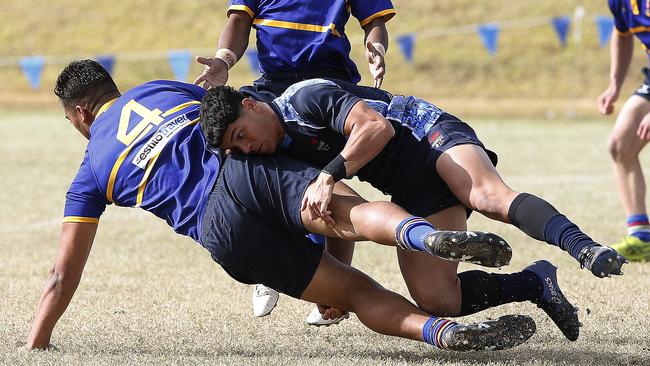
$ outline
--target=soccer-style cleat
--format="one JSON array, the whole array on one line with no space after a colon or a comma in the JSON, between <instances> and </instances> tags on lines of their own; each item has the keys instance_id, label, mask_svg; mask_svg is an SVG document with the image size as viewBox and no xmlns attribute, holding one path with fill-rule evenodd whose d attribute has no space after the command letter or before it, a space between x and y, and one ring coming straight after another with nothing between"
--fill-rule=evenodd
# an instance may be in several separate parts
<instances>
[{"instance_id":1,"label":"soccer-style cleat","mask_svg":"<svg viewBox=\"0 0 650 366\"><path fill-rule=\"evenodd\" d=\"M578 317L577 310L562 293L557 280L557 267L545 260L535 262L522 270L534 273L543 282L543 293L540 299L534 302L540 308L551 318L567 339L574 341L578 339L580 323Z\"/></svg>"},{"instance_id":2,"label":"soccer-style cleat","mask_svg":"<svg viewBox=\"0 0 650 366\"><path fill-rule=\"evenodd\" d=\"M611 277L611 275L622 275L621 267L626 263L628 263L627 259L612 248L594 244L583 248L579 254L579 260L581 267L590 270L595 276L600 278L607 277Z\"/></svg>"},{"instance_id":3,"label":"soccer-style cleat","mask_svg":"<svg viewBox=\"0 0 650 366\"><path fill-rule=\"evenodd\" d=\"M270 314L276 305L278 301L279 297L279 293L273 289L272 289L261 284L254 285L252 298L254 317L262 317Z\"/></svg>"},{"instance_id":4,"label":"soccer-style cleat","mask_svg":"<svg viewBox=\"0 0 650 366\"><path fill-rule=\"evenodd\" d=\"M523 315L506 315L495 320L491 320L465 325L458 325L443 334L441 340L445 349L453 351L471 351L500 350L512 348L523 343L531 337L536 332L536 325L534 321L531 317Z\"/></svg>"},{"instance_id":5,"label":"soccer-style cleat","mask_svg":"<svg viewBox=\"0 0 650 366\"><path fill-rule=\"evenodd\" d=\"M495 234L478 231L437 231L428 235L425 239L426 245L430 253L444 259L461 262L472 263L487 267L499 267L508 265L512 256L512 252L511 248L504 239Z\"/></svg>"},{"instance_id":6,"label":"soccer-style cleat","mask_svg":"<svg viewBox=\"0 0 650 366\"><path fill-rule=\"evenodd\" d=\"M650 242L642 240L637 237L631 235L627 235L619 242L610 246L630 261L650 261Z\"/></svg>"},{"instance_id":7,"label":"soccer-style cleat","mask_svg":"<svg viewBox=\"0 0 650 366\"><path fill-rule=\"evenodd\" d=\"M337 324L343 320L349 317L348 313L340 317L332 319L324 319L317 306L315 306L309 314L305 320L307 324L315 326L327 326Z\"/></svg>"}]
</instances>

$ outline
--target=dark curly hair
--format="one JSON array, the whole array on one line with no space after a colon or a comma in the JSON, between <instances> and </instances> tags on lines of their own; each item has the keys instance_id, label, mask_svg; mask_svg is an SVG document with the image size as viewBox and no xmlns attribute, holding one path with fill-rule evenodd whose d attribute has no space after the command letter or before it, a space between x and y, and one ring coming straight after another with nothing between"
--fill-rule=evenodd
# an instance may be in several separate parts
<instances>
[{"instance_id":1,"label":"dark curly hair","mask_svg":"<svg viewBox=\"0 0 650 366\"><path fill-rule=\"evenodd\" d=\"M93 60L87 59L74 61L67 65L59 75L56 81L54 93L62 104L66 108L78 101L107 94L119 90L108 72L98 63Z\"/></svg>"},{"instance_id":2,"label":"dark curly hair","mask_svg":"<svg viewBox=\"0 0 650 366\"><path fill-rule=\"evenodd\" d=\"M241 102L246 97L242 93L228 86L222 86L210 89L203 98L200 111L200 122L201 128L210 146L215 147L220 147L227 126L236 120L240 115Z\"/></svg>"}]
</instances>

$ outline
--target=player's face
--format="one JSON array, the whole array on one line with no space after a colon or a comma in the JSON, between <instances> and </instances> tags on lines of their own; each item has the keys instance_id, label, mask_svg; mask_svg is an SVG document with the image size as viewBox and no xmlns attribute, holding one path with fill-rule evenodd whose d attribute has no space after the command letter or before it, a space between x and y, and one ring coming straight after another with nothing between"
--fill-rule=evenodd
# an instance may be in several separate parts
<instances>
[{"instance_id":1,"label":"player's face","mask_svg":"<svg viewBox=\"0 0 650 366\"><path fill-rule=\"evenodd\" d=\"M242 152L246 154L271 154L276 150L278 142L271 128L268 120L262 115L258 113L244 109L237 120L229 125L226 129L222 142L221 147Z\"/></svg>"}]
</instances>

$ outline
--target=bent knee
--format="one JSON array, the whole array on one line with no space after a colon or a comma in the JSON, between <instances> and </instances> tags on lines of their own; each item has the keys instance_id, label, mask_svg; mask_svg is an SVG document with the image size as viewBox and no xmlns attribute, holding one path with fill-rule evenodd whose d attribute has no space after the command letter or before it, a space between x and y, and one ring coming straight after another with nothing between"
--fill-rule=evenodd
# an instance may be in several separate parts
<instances>
[{"instance_id":1,"label":"bent knee","mask_svg":"<svg viewBox=\"0 0 650 366\"><path fill-rule=\"evenodd\" d=\"M456 316L460 314L462 297L460 287L458 281L453 284L449 284L448 289L434 289L427 291L419 291L415 293L411 292L411 295L419 308L430 314L438 316Z\"/></svg>"},{"instance_id":2,"label":"bent knee","mask_svg":"<svg viewBox=\"0 0 650 366\"><path fill-rule=\"evenodd\" d=\"M505 216L506 218L510 203L516 195L516 193L505 186L501 187L480 187L472 190L470 200L471 208L477 211L490 216Z\"/></svg>"}]
</instances>

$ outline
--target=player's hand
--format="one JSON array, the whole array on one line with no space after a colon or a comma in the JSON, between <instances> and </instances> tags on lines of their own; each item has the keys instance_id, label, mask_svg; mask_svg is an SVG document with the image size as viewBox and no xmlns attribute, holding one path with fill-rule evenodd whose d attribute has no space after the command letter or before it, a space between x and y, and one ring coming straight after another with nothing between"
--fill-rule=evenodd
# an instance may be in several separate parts
<instances>
[{"instance_id":1,"label":"player's hand","mask_svg":"<svg viewBox=\"0 0 650 366\"><path fill-rule=\"evenodd\" d=\"M650 117L646 116L641 122L637 130L637 134L639 138L645 141L649 141L650 139Z\"/></svg>"},{"instance_id":2,"label":"player's hand","mask_svg":"<svg viewBox=\"0 0 650 366\"><path fill-rule=\"evenodd\" d=\"M366 44L366 58L369 64L369 69L374 81L374 87L379 88L381 87L386 68L384 59L384 55L378 50L374 46L369 40Z\"/></svg>"},{"instance_id":3,"label":"player's hand","mask_svg":"<svg viewBox=\"0 0 650 366\"><path fill-rule=\"evenodd\" d=\"M313 220L320 218L330 227L332 227L336 224L327 208L331 200L334 188L335 182L331 175L321 172L317 178L307 189L303 198L301 206L301 211L308 211L310 219Z\"/></svg>"},{"instance_id":4,"label":"player's hand","mask_svg":"<svg viewBox=\"0 0 650 366\"><path fill-rule=\"evenodd\" d=\"M228 79L228 68L226 64L223 60L213 57L208 58L197 56L196 61L204 66L203 72L197 77L193 83L199 85L203 84L204 89L209 89L212 87L224 86Z\"/></svg>"},{"instance_id":5,"label":"player's hand","mask_svg":"<svg viewBox=\"0 0 650 366\"><path fill-rule=\"evenodd\" d=\"M610 84L608 88L599 96L598 101L598 108L600 113L604 115L610 115L614 110L614 102L618 99L619 91L615 84Z\"/></svg>"},{"instance_id":6,"label":"player's hand","mask_svg":"<svg viewBox=\"0 0 650 366\"><path fill-rule=\"evenodd\" d=\"M343 317L345 319L349 318L349 313L340 309L322 305L317 305L317 307L320 313L321 313L321 317L326 320L339 318Z\"/></svg>"}]
</instances>

